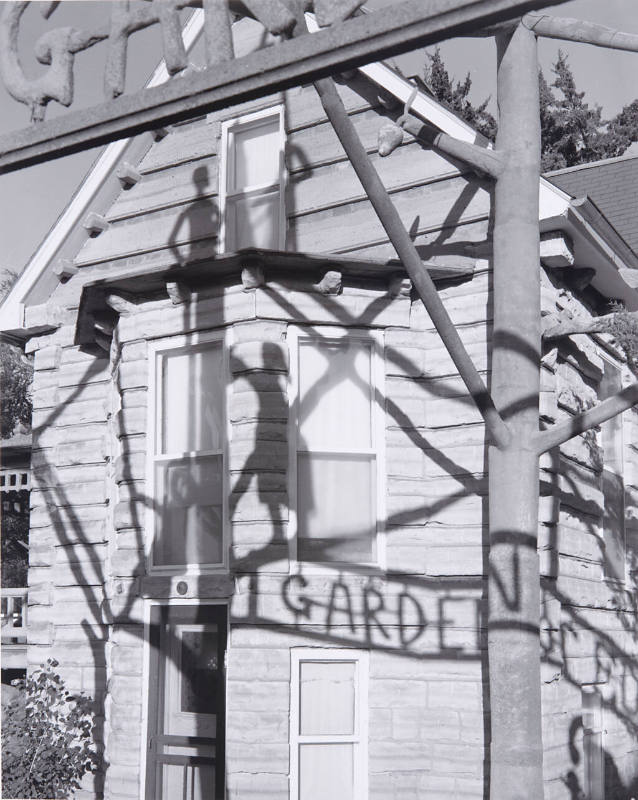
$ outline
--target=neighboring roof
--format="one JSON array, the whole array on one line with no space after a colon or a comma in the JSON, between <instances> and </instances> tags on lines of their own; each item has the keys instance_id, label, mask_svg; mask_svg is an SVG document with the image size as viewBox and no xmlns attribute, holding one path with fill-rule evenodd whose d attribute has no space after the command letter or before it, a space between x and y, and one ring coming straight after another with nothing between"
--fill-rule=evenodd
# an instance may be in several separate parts
<instances>
[{"instance_id":1,"label":"neighboring roof","mask_svg":"<svg viewBox=\"0 0 638 800\"><path fill-rule=\"evenodd\" d=\"M32 435L30 432L26 432L24 428L20 427L12 436L8 438L0 439L0 452L3 451L23 449L30 449L32 442Z\"/></svg>"},{"instance_id":2,"label":"neighboring roof","mask_svg":"<svg viewBox=\"0 0 638 800\"><path fill-rule=\"evenodd\" d=\"M574 197L580 198L586 196L592 201L632 249L634 253L638 253L638 154L629 155L588 163L548 173L544 176L553 184Z\"/></svg>"}]
</instances>

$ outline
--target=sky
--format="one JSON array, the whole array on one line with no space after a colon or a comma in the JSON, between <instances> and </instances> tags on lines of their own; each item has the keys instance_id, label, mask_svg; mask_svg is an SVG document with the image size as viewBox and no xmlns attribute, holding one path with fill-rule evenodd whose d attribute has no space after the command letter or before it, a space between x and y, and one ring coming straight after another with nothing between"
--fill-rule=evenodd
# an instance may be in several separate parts
<instances>
[{"instance_id":1,"label":"sky","mask_svg":"<svg viewBox=\"0 0 638 800\"><path fill-rule=\"evenodd\" d=\"M101 150L98 148L26 169L0 177L0 271L9 268L20 273L64 208ZM602 105L604 116L612 116L638 96L638 54L623 53L585 45L542 40L539 47L540 63L548 78L559 47L567 53L579 90L585 91L588 102ZM25 13L21 25L20 55L27 76L34 76L47 69L37 63L33 55L33 45L42 32L69 24L84 29L95 28L108 20L109 2L104 0L64 0L47 22L38 14L40 3L32 3ZM442 43L441 50L448 72L459 80L469 72L473 83L470 98L476 102L495 96L495 49L493 40L463 38ZM572 0L549 11L555 15L576 17L638 34L638 4L633 0ZM76 79L74 109L96 105L103 99L102 86L106 46L99 44L76 56ZM143 86L159 60L161 49L158 25L132 35L130 40L127 93ZM13 100L0 82L0 135L29 126L29 113L27 107ZM421 51L401 57L400 64L405 74L422 74L425 55ZM53 102L48 105L47 119L66 113L65 109ZM400 0L373 0L368 5L383 5ZM0 0L0 11L6 1Z\"/></svg>"}]
</instances>

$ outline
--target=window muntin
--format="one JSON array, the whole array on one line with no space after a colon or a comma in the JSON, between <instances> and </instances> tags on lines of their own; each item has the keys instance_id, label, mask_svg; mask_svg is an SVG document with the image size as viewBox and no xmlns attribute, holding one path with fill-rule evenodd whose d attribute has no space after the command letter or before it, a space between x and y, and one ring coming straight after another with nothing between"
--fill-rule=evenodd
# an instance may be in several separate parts
<instances>
[{"instance_id":1,"label":"window muntin","mask_svg":"<svg viewBox=\"0 0 638 800\"><path fill-rule=\"evenodd\" d=\"M156 389L155 412L156 421L151 475L154 506L152 543L150 549L150 561L153 569L166 572L192 571L223 566L225 561L224 529L225 525L225 500L224 453L226 437L225 406L226 381L225 357L220 337L187 345L182 338L171 348L159 347L156 353Z\"/></svg>"},{"instance_id":2,"label":"window muntin","mask_svg":"<svg viewBox=\"0 0 638 800\"><path fill-rule=\"evenodd\" d=\"M278 107L227 122L223 127L223 139L221 180L222 224L220 234L220 251L226 252L252 247L267 249L284 249L284 195L283 191L284 175L284 137L282 109Z\"/></svg>"},{"instance_id":3,"label":"window muntin","mask_svg":"<svg viewBox=\"0 0 638 800\"><path fill-rule=\"evenodd\" d=\"M329 329L321 332L292 330L290 334L292 361L291 378L295 412L291 415L294 434L291 438L291 547L293 560L319 564L363 563L376 565L380 560L378 526L384 515L382 477L384 472L383 445L383 412L379 389L382 380L379 338L367 332Z\"/></svg>"},{"instance_id":4,"label":"window muntin","mask_svg":"<svg viewBox=\"0 0 638 800\"><path fill-rule=\"evenodd\" d=\"M291 754L292 800L319 800L326 797L338 797L342 800L363 800L367 792L367 688L368 654L362 651L333 649L301 648L292 650L291 712Z\"/></svg>"},{"instance_id":5,"label":"window muntin","mask_svg":"<svg viewBox=\"0 0 638 800\"><path fill-rule=\"evenodd\" d=\"M602 485L604 507L603 516L603 542L604 548L603 571L605 577L625 581L625 510L623 456L623 415L619 414L602 424L601 429L603 456ZM604 400L620 391L622 387L622 374L620 366L604 358L603 363L603 375L599 389L599 400Z\"/></svg>"}]
</instances>

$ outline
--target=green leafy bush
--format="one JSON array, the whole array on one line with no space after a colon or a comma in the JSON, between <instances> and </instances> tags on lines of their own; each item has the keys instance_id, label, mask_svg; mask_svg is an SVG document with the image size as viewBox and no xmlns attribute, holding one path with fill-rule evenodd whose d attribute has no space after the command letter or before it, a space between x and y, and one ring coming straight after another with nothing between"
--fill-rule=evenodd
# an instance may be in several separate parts
<instances>
[{"instance_id":1,"label":"green leafy bush","mask_svg":"<svg viewBox=\"0 0 638 800\"><path fill-rule=\"evenodd\" d=\"M68 798L79 786L82 775L96 770L97 760L93 746L94 707L90 697L69 693L61 677L53 671L59 663L50 658L46 664L26 678L15 682L20 693L4 708L2 724L2 796L6 798Z\"/></svg>"}]
</instances>

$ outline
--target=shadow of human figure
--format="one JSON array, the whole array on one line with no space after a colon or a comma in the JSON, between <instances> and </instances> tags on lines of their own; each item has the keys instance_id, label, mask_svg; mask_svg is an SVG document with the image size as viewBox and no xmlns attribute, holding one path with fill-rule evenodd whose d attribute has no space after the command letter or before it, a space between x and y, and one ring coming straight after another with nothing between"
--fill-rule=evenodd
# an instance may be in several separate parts
<instances>
[{"instance_id":1,"label":"shadow of human figure","mask_svg":"<svg viewBox=\"0 0 638 800\"><path fill-rule=\"evenodd\" d=\"M211 190L207 191L211 182L208 166L200 165L193 170L192 180L196 193L195 197L185 206L176 219L169 237L168 244L177 264L183 266L194 259L195 255L194 243L203 239L215 238L218 234L220 217L218 205L210 198Z\"/></svg>"},{"instance_id":2,"label":"shadow of human figure","mask_svg":"<svg viewBox=\"0 0 638 800\"><path fill-rule=\"evenodd\" d=\"M259 567L273 561L273 551L270 545L286 545L285 527L288 517L284 486L288 464L287 450L273 458L273 423L287 423L288 401L285 380L288 369L282 348L275 342L262 342L261 369L252 370L246 363L236 360L233 366L234 381L245 381L248 385L247 390L254 393L259 406L253 417L257 420L252 447L236 476L232 476L232 484L229 502L229 516L232 524L236 518L236 512L243 496L256 484L257 499L265 510L266 523L271 525L271 539L257 548L258 556L251 554L235 559L232 564L233 571L252 574L250 589L249 613L251 617L257 613L256 604Z\"/></svg>"}]
</instances>

